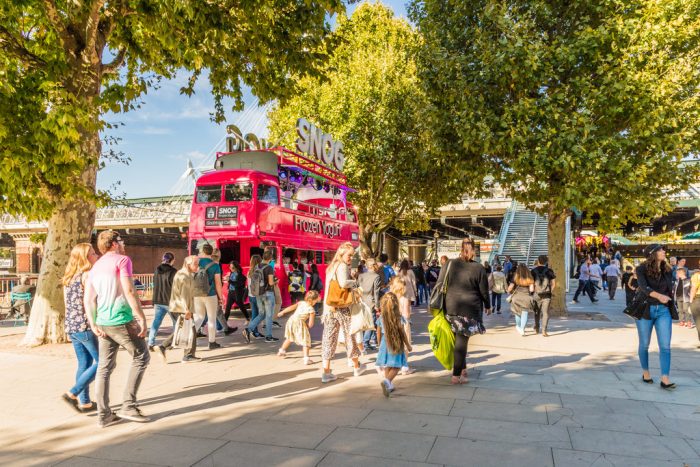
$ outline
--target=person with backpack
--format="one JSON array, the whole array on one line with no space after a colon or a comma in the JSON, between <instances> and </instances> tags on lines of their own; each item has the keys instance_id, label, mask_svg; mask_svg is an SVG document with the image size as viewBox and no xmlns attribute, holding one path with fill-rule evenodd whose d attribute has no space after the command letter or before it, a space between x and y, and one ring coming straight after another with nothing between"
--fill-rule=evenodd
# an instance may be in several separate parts
<instances>
[{"instance_id":1,"label":"person with backpack","mask_svg":"<svg viewBox=\"0 0 700 467\"><path fill-rule=\"evenodd\" d=\"M257 330L258 325L264 318L266 324L265 328L266 332L265 342L269 343L278 341L279 339L272 336L272 328L273 316L275 312L275 277L273 267L269 264L272 259L273 255L271 250L266 250L263 254L262 261L253 269L252 265L249 274L249 289L250 297L254 297L258 313L251 321L248 326L243 331L244 337L248 343L251 335L259 339L264 338ZM253 263L253 259L251 259L251 266Z\"/></svg>"},{"instance_id":2,"label":"person with backpack","mask_svg":"<svg viewBox=\"0 0 700 467\"><path fill-rule=\"evenodd\" d=\"M502 266L499 264L495 266L495 270L488 277L488 282L491 293L491 301L492 309L496 309L496 314L501 314L502 294L506 293L507 285L506 275L502 271Z\"/></svg>"},{"instance_id":3,"label":"person with backpack","mask_svg":"<svg viewBox=\"0 0 700 467\"><path fill-rule=\"evenodd\" d=\"M536 266L530 271L534 280L533 308L534 314L534 329L536 334L540 334L540 324L542 321L542 335L548 338L547 329L549 318L549 309L552 297L552 292L556 286L556 276L553 270L548 267L548 257L545 255L540 255L536 262Z\"/></svg>"},{"instance_id":4,"label":"person with backpack","mask_svg":"<svg viewBox=\"0 0 700 467\"><path fill-rule=\"evenodd\" d=\"M306 292L306 275L299 267L298 262L292 262L291 269L288 275L288 289L291 299L292 304L302 301Z\"/></svg>"},{"instance_id":5,"label":"person with backpack","mask_svg":"<svg viewBox=\"0 0 700 467\"><path fill-rule=\"evenodd\" d=\"M395 271L388 263L388 254L382 253L379 257L380 265L380 269L381 273L380 276L382 280L382 286L381 293L383 294L389 291L389 283L392 277L396 275Z\"/></svg>"},{"instance_id":6,"label":"person with backpack","mask_svg":"<svg viewBox=\"0 0 700 467\"><path fill-rule=\"evenodd\" d=\"M217 349L222 346L216 342L216 325L218 308L222 301L222 283L221 276L222 272L220 266L212 259L213 249L212 245L206 243L200 248L199 263L199 268L194 276L194 304L196 319L196 328L199 329L203 324L206 315L207 321L207 333L210 350Z\"/></svg>"}]
</instances>

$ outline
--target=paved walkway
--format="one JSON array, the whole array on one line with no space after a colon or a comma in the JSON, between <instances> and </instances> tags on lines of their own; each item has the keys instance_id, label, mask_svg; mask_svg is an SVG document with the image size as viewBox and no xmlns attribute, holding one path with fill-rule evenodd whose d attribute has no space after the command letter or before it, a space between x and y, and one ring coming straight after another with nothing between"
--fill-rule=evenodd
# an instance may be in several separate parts
<instances>
[{"instance_id":1,"label":"paved walkway","mask_svg":"<svg viewBox=\"0 0 700 467\"><path fill-rule=\"evenodd\" d=\"M0 340L0 465L74 465L97 466L136 465L181 465L388 466L450 465L461 466L700 466L700 363L696 332L674 325L672 378L680 387L673 393L641 382L636 355L636 332L631 321L621 315L622 295L614 303L603 298L599 305L583 304L571 306L571 312L597 312L611 321L553 320L549 339L531 333L521 338L514 330L508 313L487 318L488 333L471 340L469 358L470 384L451 387L448 375L432 356L425 330L429 315L423 311L414 315L415 351L409 359L420 372L396 380L397 391L388 401L381 393L378 376L372 371L355 379L340 353L333 366L341 379L325 386L320 383L319 368L303 366L298 347L285 360L274 356L277 346L259 341L247 346L239 333L220 340L226 347L212 352L200 347L201 364L179 364L181 351L172 351L167 365L154 355L140 393L142 409L155 420L147 424L125 423L99 430L95 417L76 414L58 399L71 384L75 367L71 346L49 346L28 350L14 347L20 336L6 328ZM117 404L128 366L128 356L122 351L113 380L112 400ZM652 373L658 384L658 355L652 342ZM318 359L320 348L317 342L311 354ZM313 328L313 336L318 341L321 328Z\"/></svg>"}]
</instances>

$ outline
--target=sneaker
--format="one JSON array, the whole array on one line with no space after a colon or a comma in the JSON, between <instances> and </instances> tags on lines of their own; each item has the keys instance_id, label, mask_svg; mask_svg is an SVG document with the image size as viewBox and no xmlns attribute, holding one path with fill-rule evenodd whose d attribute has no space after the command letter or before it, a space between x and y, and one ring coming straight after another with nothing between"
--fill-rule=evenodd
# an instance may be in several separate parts
<instances>
[{"instance_id":1,"label":"sneaker","mask_svg":"<svg viewBox=\"0 0 700 467\"><path fill-rule=\"evenodd\" d=\"M271 327L276 328L281 328L281 326L279 322L275 321L273 321L273 326Z\"/></svg>"},{"instance_id":2,"label":"sneaker","mask_svg":"<svg viewBox=\"0 0 700 467\"><path fill-rule=\"evenodd\" d=\"M242 333L244 338L248 344L251 342L251 332L246 328L244 328Z\"/></svg>"},{"instance_id":3,"label":"sneaker","mask_svg":"<svg viewBox=\"0 0 700 467\"><path fill-rule=\"evenodd\" d=\"M304 357L303 361L304 365L311 365L315 363L315 362L310 359L310 357Z\"/></svg>"},{"instance_id":4,"label":"sneaker","mask_svg":"<svg viewBox=\"0 0 700 467\"><path fill-rule=\"evenodd\" d=\"M167 363L166 349L164 346L160 345L157 348L157 350L162 359L164 363Z\"/></svg>"},{"instance_id":5,"label":"sneaker","mask_svg":"<svg viewBox=\"0 0 700 467\"><path fill-rule=\"evenodd\" d=\"M217 349L221 348L221 345L216 342L210 342L208 347L210 351L211 350Z\"/></svg>"},{"instance_id":6,"label":"sneaker","mask_svg":"<svg viewBox=\"0 0 700 467\"><path fill-rule=\"evenodd\" d=\"M401 373L403 375L410 375L416 372L416 370L412 368L407 367L403 367L405 368L402 368Z\"/></svg>"},{"instance_id":7,"label":"sneaker","mask_svg":"<svg viewBox=\"0 0 700 467\"><path fill-rule=\"evenodd\" d=\"M382 391L385 397L390 397L390 394L391 392L388 380L385 379L380 383L382 388Z\"/></svg>"},{"instance_id":8,"label":"sneaker","mask_svg":"<svg viewBox=\"0 0 700 467\"><path fill-rule=\"evenodd\" d=\"M337 376L332 373L323 373L322 376L321 381L322 383L326 383L331 382L337 380Z\"/></svg>"},{"instance_id":9,"label":"sneaker","mask_svg":"<svg viewBox=\"0 0 700 467\"><path fill-rule=\"evenodd\" d=\"M189 363L198 362L202 361L202 358L197 357L189 355L182 357L181 363Z\"/></svg>"},{"instance_id":10,"label":"sneaker","mask_svg":"<svg viewBox=\"0 0 700 467\"><path fill-rule=\"evenodd\" d=\"M143 415L138 407L134 407L129 409L121 409L117 414L120 418L135 422L142 423L149 422L151 419Z\"/></svg>"},{"instance_id":11,"label":"sneaker","mask_svg":"<svg viewBox=\"0 0 700 467\"><path fill-rule=\"evenodd\" d=\"M238 329L238 327L229 327L228 329L224 331L224 334L227 336L237 331Z\"/></svg>"},{"instance_id":12,"label":"sneaker","mask_svg":"<svg viewBox=\"0 0 700 467\"><path fill-rule=\"evenodd\" d=\"M495 313L497 314L502 314L502 313L500 310Z\"/></svg>"},{"instance_id":13,"label":"sneaker","mask_svg":"<svg viewBox=\"0 0 700 467\"><path fill-rule=\"evenodd\" d=\"M366 369L366 365L363 364L356 368L354 368L353 372L355 377L358 377L364 373Z\"/></svg>"},{"instance_id":14,"label":"sneaker","mask_svg":"<svg viewBox=\"0 0 700 467\"><path fill-rule=\"evenodd\" d=\"M266 337L256 331L255 331L251 334L257 339L263 339Z\"/></svg>"},{"instance_id":15,"label":"sneaker","mask_svg":"<svg viewBox=\"0 0 700 467\"><path fill-rule=\"evenodd\" d=\"M99 427L104 428L114 425L121 422L123 420L113 412L106 417L102 419L101 418L98 422Z\"/></svg>"},{"instance_id":16,"label":"sneaker","mask_svg":"<svg viewBox=\"0 0 700 467\"><path fill-rule=\"evenodd\" d=\"M354 361L353 363L352 359L347 359L347 366L350 368L354 368Z\"/></svg>"},{"instance_id":17,"label":"sneaker","mask_svg":"<svg viewBox=\"0 0 700 467\"><path fill-rule=\"evenodd\" d=\"M279 338L271 337L267 336L269 337L265 337L265 341L266 343L270 343L274 342L279 341Z\"/></svg>"}]
</instances>

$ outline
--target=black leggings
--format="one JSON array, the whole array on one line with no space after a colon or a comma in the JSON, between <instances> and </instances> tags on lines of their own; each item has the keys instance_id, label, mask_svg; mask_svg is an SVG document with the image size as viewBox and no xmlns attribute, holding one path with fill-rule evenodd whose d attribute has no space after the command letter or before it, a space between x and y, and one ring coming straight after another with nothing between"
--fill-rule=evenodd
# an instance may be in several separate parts
<instances>
[{"instance_id":1,"label":"black leggings","mask_svg":"<svg viewBox=\"0 0 700 467\"><path fill-rule=\"evenodd\" d=\"M455 334L454 364L453 365L453 376L461 376L462 372L466 367L467 346L469 337L459 334Z\"/></svg>"},{"instance_id":2,"label":"black leggings","mask_svg":"<svg viewBox=\"0 0 700 467\"><path fill-rule=\"evenodd\" d=\"M231 291L229 291L224 315L227 322L228 321L231 311L232 306L235 302L241 312L247 321L250 321L250 316L248 312L247 306L242 298L243 294L241 294Z\"/></svg>"}]
</instances>

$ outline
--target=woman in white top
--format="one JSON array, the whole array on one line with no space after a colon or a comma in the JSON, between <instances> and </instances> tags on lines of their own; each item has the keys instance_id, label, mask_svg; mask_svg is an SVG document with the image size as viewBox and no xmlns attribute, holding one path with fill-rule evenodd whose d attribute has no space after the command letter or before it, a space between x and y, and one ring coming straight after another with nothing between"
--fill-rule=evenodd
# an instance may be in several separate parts
<instances>
[{"instance_id":1,"label":"woman in white top","mask_svg":"<svg viewBox=\"0 0 700 467\"><path fill-rule=\"evenodd\" d=\"M416 280L414 272L410 268L409 261L405 259L400 263L399 271L397 275L404 279L405 287L404 297L406 297L410 303L415 301L417 296L417 289Z\"/></svg>"},{"instance_id":2,"label":"woman in white top","mask_svg":"<svg viewBox=\"0 0 700 467\"><path fill-rule=\"evenodd\" d=\"M352 243L346 242L339 247L331 263L326 270L324 302L324 309L322 320L324 327L322 338L322 383L333 381L338 378L331 372L330 363L334 356L337 348L339 332L342 327L345 336L350 336L351 315L349 307L341 308L335 308L328 305L326 301L329 296L331 280L336 279L341 288L350 289L357 287L356 282L350 279L350 266L354 250ZM345 337L350 341L350 357L353 363L355 376L361 375L365 370L365 366L359 364L360 349L355 339Z\"/></svg>"}]
</instances>

